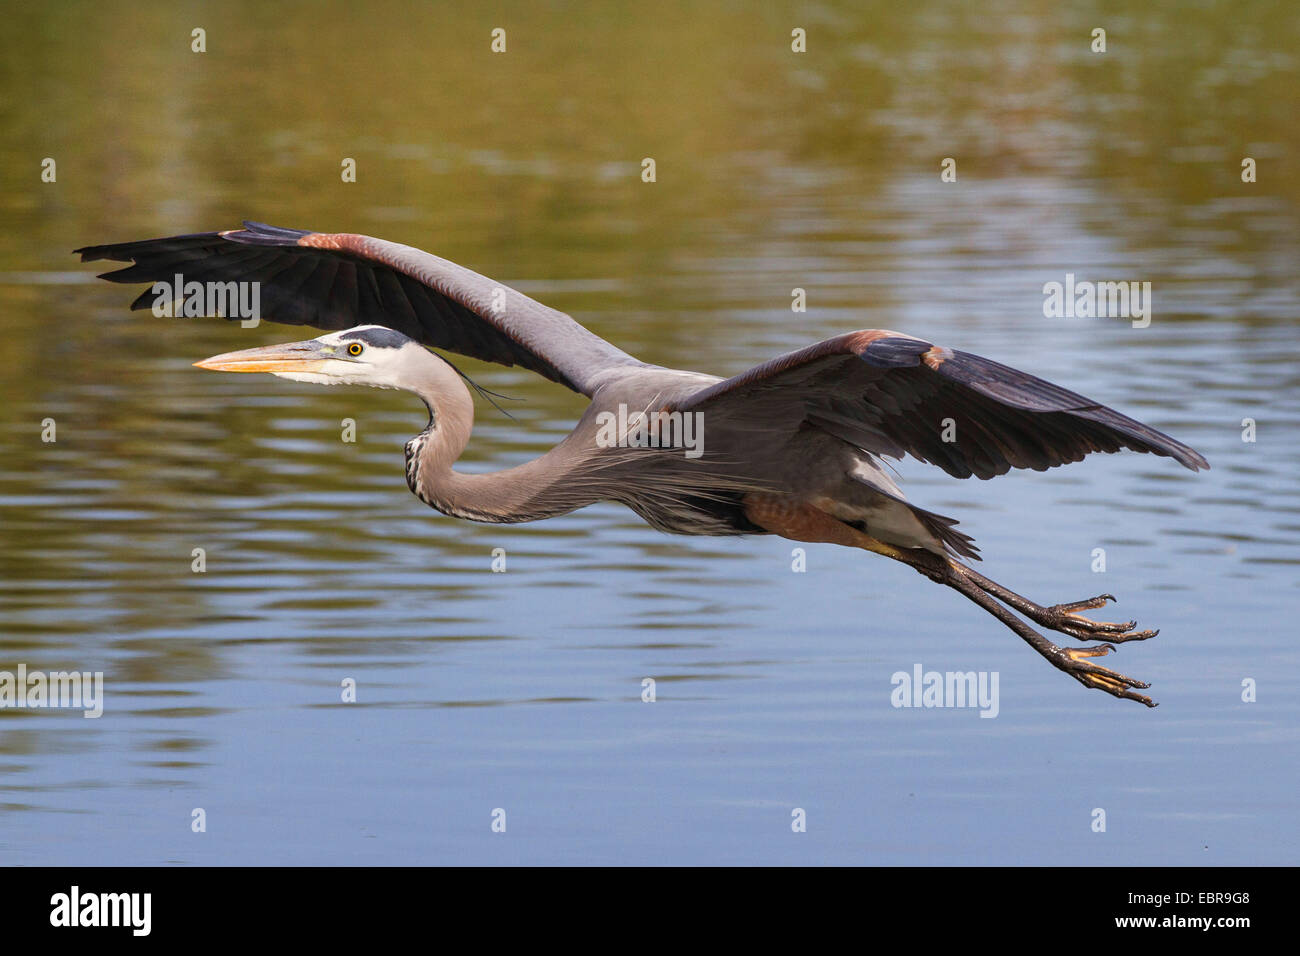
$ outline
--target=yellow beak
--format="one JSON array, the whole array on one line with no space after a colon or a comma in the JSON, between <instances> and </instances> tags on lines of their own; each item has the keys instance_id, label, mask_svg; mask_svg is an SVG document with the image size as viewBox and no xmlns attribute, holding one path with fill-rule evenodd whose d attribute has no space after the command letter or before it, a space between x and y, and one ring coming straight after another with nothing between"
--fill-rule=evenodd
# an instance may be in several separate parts
<instances>
[{"instance_id":1,"label":"yellow beak","mask_svg":"<svg viewBox=\"0 0 1300 956\"><path fill-rule=\"evenodd\" d=\"M195 367L228 372L307 372L318 371L334 356L327 354L326 348L314 340L281 345L267 346L220 354L195 363Z\"/></svg>"}]
</instances>

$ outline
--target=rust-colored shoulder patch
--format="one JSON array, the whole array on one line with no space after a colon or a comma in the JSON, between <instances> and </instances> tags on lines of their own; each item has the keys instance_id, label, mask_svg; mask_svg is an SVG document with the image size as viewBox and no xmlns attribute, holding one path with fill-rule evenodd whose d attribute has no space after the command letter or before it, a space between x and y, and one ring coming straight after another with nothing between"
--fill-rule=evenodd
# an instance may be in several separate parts
<instances>
[{"instance_id":1,"label":"rust-colored shoulder patch","mask_svg":"<svg viewBox=\"0 0 1300 956\"><path fill-rule=\"evenodd\" d=\"M937 370L942 363L952 357L952 353L949 349L939 346L934 346L922 355L922 359L927 366L933 370Z\"/></svg>"},{"instance_id":2,"label":"rust-colored shoulder patch","mask_svg":"<svg viewBox=\"0 0 1300 956\"><path fill-rule=\"evenodd\" d=\"M843 339L845 343L852 352L859 354L864 351L874 342L882 338L903 337L909 337L890 330L870 329L844 334Z\"/></svg>"}]
</instances>

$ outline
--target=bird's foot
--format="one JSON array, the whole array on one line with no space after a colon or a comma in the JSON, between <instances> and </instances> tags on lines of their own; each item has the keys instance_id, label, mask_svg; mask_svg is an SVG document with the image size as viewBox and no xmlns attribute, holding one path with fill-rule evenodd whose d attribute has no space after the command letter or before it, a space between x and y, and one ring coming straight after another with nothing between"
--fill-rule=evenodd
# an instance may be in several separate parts
<instances>
[{"instance_id":1,"label":"bird's foot","mask_svg":"<svg viewBox=\"0 0 1300 956\"><path fill-rule=\"evenodd\" d=\"M1135 631L1136 621L1120 622L1095 621L1085 617L1078 612L1102 607L1117 600L1113 595L1103 594L1084 600L1027 610L1027 615L1037 623L1080 640L1104 640L1116 643L1147 640L1156 636L1160 632L1154 629Z\"/></svg>"},{"instance_id":2,"label":"bird's foot","mask_svg":"<svg viewBox=\"0 0 1300 956\"><path fill-rule=\"evenodd\" d=\"M1085 686L1103 691L1119 698L1133 700L1153 708L1157 705L1149 696L1137 693L1135 689L1146 689L1151 685L1110 669L1088 662L1087 658L1105 656L1116 649L1108 643L1085 648L1056 648L1056 655L1045 655L1059 669L1065 672Z\"/></svg>"},{"instance_id":3,"label":"bird's foot","mask_svg":"<svg viewBox=\"0 0 1300 956\"><path fill-rule=\"evenodd\" d=\"M944 582L978 604L1016 633L1056 668L1068 674L1086 687L1101 690L1115 697L1137 701L1148 707L1157 706L1150 697L1136 692L1151 685L1091 662L1089 658L1103 657L1117 650L1115 644L1149 639L1159 633L1154 630L1134 631L1135 621L1122 623L1094 621L1082 616L1079 612L1102 607L1115 599L1112 595L1104 594L1083 600L1044 607L1012 591L958 562L950 561L951 574ZM1079 640L1105 642L1084 648L1062 648L1049 640L1008 610L1013 609L1036 623Z\"/></svg>"}]
</instances>

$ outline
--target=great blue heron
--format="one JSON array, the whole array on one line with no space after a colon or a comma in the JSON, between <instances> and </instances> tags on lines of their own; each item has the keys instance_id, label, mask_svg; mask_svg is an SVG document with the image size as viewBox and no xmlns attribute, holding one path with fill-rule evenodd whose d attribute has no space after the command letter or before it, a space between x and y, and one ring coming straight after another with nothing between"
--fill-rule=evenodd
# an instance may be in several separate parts
<instances>
[{"instance_id":1,"label":"great blue heron","mask_svg":"<svg viewBox=\"0 0 1300 956\"><path fill-rule=\"evenodd\" d=\"M852 331L778 357L731 378L644 364L568 317L494 281L418 249L356 234L322 234L248 222L236 230L82 248L82 261L105 259L135 263L101 277L116 282L179 283L146 290L131 306L144 309L190 285L250 283L260 291L261 317L274 322L335 330L312 340L221 354L195 364L223 371L268 372L291 380L407 389L429 407L429 426L406 445L406 478L416 496L444 514L481 522L513 523L562 515L598 501L620 502L662 531L700 535L775 534L798 542L827 542L866 550L897 560L964 595L1001 621L1056 667L1087 686L1154 707L1144 683L1087 660L1158 633L1127 623L1094 622L1079 613L1115 600L1110 594L1053 606L1038 605L978 573L960 559L979 559L972 540L949 519L908 503L880 460L910 455L960 478L990 478L1015 468L1047 468L1124 448L1172 458L1193 471L1209 465L1195 450L1106 406L999 363L889 330ZM452 468L470 438L474 403L458 372L426 346L529 369L591 398L590 405L570 435L537 460L493 474L461 474ZM1037 624L1094 646L1062 649L1030 627L1013 610ZM691 424L702 423L703 433L687 443Z\"/></svg>"}]
</instances>

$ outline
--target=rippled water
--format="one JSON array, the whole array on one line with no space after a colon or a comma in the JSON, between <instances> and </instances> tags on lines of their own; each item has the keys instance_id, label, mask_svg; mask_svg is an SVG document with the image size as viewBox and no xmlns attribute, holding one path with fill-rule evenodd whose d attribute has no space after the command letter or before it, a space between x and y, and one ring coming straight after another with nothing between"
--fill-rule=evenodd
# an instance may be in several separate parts
<instances>
[{"instance_id":1,"label":"rippled water","mask_svg":"<svg viewBox=\"0 0 1300 956\"><path fill-rule=\"evenodd\" d=\"M503 8L510 52L493 59L481 16L380 4L331 6L311 32L251 4L196 14L76 4L11 14L2 46L0 287L0 669L104 671L105 714L0 709L0 860L6 863L1295 863L1296 843L1300 424L1296 23L1283 4L1155 9L1139 18L1112 9L975 16L956 6L913 15L849 4L753 14ZM1213 469L1198 476L1146 455L1101 456L1064 469L962 483L912 461L898 465L912 499L963 520L994 578L1048 603L1109 591L1159 639L1121 649L1115 666L1153 681L1154 712L1079 688L963 599L879 557L812 545L805 573L792 573L789 541L669 538L612 505L533 525L480 526L439 516L408 494L401 445L425 423L418 401L393 391L324 389L190 368L207 354L299 336L126 313L134 291L97 282L67 252L82 244L231 226L241 218L392 237L461 261L562 309L645 360L725 374L849 328L890 327L1030 370L1140 417L1203 451ZM485 386L516 397L514 422L481 405L468 467L503 468L548 449L581 413L581 399L519 371L465 363ZM1065 277L1151 281L1154 321L1044 318L1042 285ZM924 669L999 672L1000 713L892 708L890 675ZM1104 59L1086 49L1096 24L1111 32ZM809 53L789 53L790 27L809 29ZM358 157L358 183L339 183L340 157ZM958 158L958 183L939 182L942 157ZM57 158L58 183L39 182L42 157ZM208 29L208 53L188 51L195 25ZM1259 182L1239 181L1245 155L1258 159ZM657 158L658 182L639 181L645 155ZM807 289L809 311L790 313L794 287ZM792 809L807 811L807 833L791 833ZM356 419L357 442L340 442L342 419ZM357 681L357 703L340 702L343 680Z\"/></svg>"}]
</instances>

